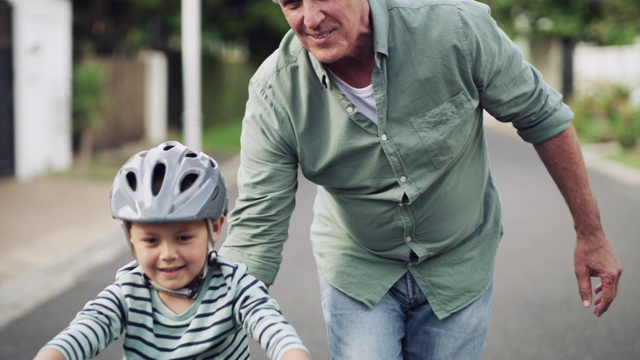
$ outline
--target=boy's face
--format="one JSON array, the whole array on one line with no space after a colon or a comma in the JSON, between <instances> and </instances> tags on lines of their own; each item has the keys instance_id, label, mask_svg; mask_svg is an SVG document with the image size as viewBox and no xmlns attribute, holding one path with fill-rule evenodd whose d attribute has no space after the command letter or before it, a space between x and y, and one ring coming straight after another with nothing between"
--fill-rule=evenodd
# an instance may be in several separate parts
<instances>
[{"instance_id":1,"label":"boy's face","mask_svg":"<svg viewBox=\"0 0 640 360\"><path fill-rule=\"evenodd\" d=\"M148 277L159 285L172 290L176 290L186 286L202 271L208 254L208 233L205 220L158 223L131 223L130 238L133 254ZM214 223L214 240L220 231L219 221Z\"/></svg>"}]
</instances>

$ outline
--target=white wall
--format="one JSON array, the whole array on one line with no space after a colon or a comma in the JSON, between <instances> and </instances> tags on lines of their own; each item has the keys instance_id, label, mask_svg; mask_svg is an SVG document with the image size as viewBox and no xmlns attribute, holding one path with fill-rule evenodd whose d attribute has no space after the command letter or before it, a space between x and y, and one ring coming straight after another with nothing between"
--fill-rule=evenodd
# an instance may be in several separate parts
<instances>
[{"instance_id":1,"label":"white wall","mask_svg":"<svg viewBox=\"0 0 640 360\"><path fill-rule=\"evenodd\" d=\"M574 77L576 92L586 92L599 83L606 82L611 82L626 86L632 89L635 89L633 99L634 103L640 105L640 38L635 44L622 46L611 46L603 47L582 43L578 44L575 49L574 58Z\"/></svg>"},{"instance_id":2,"label":"white wall","mask_svg":"<svg viewBox=\"0 0 640 360\"><path fill-rule=\"evenodd\" d=\"M598 84L613 83L629 87L632 91L632 103L640 107L640 37L634 44L619 46L598 46L587 43L578 43L575 47L573 56L573 72L574 90L576 94L587 93L595 89ZM543 75L546 82L559 91L561 91L562 79L562 45L559 39L549 38L530 39L526 38L516 38L515 42L526 60L533 64Z\"/></svg>"},{"instance_id":3,"label":"white wall","mask_svg":"<svg viewBox=\"0 0 640 360\"><path fill-rule=\"evenodd\" d=\"M72 164L71 117L72 41L72 8L69 0L9 0L13 7L13 30L15 115L15 148L16 176L20 181L29 180L50 171L59 171L68 169Z\"/></svg>"}]
</instances>

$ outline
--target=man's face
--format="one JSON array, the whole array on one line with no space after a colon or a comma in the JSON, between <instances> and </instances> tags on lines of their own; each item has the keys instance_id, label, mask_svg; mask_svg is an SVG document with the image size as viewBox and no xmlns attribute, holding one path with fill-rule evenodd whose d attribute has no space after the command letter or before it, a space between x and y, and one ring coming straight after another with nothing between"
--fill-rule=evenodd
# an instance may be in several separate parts
<instances>
[{"instance_id":1,"label":"man's face","mask_svg":"<svg viewBox=\"0 0 640 360\"><path fill-rule=\"evenodd\" d=\"M367 0L278 0L287 21L305 48L312 53L315 58L322 63L329 64L349 56L353 57L357 56L356 47L358 36L369 31L369 25L368 21L369 11Z\"/></svg>"}]
</instances>

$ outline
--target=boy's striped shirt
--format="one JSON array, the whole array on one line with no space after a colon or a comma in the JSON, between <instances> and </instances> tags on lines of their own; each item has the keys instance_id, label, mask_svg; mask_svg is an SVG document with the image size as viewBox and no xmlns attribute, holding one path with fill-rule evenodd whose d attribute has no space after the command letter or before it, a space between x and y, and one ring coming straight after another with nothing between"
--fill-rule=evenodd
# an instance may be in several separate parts
<instances>
[{"instance_id":1,"label":"boy's striped shirt","mask_svg":"<svg viewBox=\"0 0 640 360\"><path fill-rule=\"evenodd\" d=\"M79 313L69 326L45 346L55 348L62 352L67 359L85 359L93 357L124 332L125 336L123 347L124 359L249 359L248 336L253 336L266 351L270 359L279 359L288 349L305 349L292 326L284 319L275 300L270 298L263 284L248 273L245 265L226 262L218 256L216 265L210 267L202 290L191 307L182 314L175 314L162 303L155 289L149 287L139 267L125 273L121 270L115 283L105 289Z\"/></svg>"}]
</instances>

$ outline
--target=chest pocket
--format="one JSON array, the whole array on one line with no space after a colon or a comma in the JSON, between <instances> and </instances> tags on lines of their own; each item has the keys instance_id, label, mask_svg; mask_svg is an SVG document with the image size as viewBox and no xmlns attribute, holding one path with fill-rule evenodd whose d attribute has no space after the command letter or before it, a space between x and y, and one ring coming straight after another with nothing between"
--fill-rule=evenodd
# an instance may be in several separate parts
<instances>
[{"instance_id":1,"label":"chest pocket","mask_svg":"<svg viewBox=\"0 0 640 360\"><path fill-rule=\"evenodd\" d=\"M470 136L476 131L479 124L474 110L476 105L467 92L462 91L444 103L429 111L417 117L410 120L417 134L435 166L439 169L445 169L458 158L469 141Z\"/></svg>"}]
</instances>

